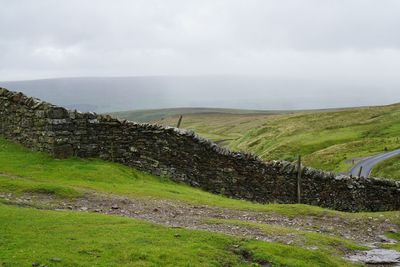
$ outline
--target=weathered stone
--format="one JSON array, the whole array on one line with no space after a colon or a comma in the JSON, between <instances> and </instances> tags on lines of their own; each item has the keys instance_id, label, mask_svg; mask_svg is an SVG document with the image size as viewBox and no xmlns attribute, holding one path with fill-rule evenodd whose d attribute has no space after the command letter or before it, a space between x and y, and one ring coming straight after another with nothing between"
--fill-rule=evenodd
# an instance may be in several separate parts
<instances>
[{"instance_id":1,"label":"weathered stone","mask_svg":"<svg viewBox=\"0 0 400 267\"><path fill-rule=\"evenodd\" d=\"M63 159L68 157L73 156L73 149L71 145L70 144L67 144L63 145L58 145L53 147L53 149L52 153L55 158Z\"/></svg>"},{"instance_id":2,"label":"weathered stone","mask_svg":"<svg viewBox=\"0 0 400 267\"><path fill-rule=\"evenodd\" d=\"M350 260L357 262L359 262L372 265L388 266L392 266L396 265L394 266L398 266L397 264L400 263L400 254L398 251L386 249L372 249L374 250L366 251L361 251L358 253L349 257Z\"/></svg>"},{"instance_id":3,"label":"weathered stone","mask_svg":"<svg viewBox=\"0 0 400 267\"><path fill-rule=\"evenodd\" d=\"M48 110L47 109L47 114L48 118L53 119L64 119L69 117L68 111L66 109L59 107L53 107Z\"/></svg>"},{"instance_id":4,"label":"weathered stone","mask_svg":"<svg viewBox=\"0 0 400 267\"><path fill-rule=\"evenodd\" d=\"M47 120L49 124L55 124L55 125L59 124L63 124L67 122L67 120L65 119L49 119Z\"/></svg>"}]
</instances>

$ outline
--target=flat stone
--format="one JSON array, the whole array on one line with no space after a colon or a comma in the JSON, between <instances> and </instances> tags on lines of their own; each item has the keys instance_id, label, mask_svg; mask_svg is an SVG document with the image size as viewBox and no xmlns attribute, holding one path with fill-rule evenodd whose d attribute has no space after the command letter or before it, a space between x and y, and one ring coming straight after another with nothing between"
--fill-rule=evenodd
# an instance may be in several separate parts
<instances>
[{"instance_id":1,"label":"flat stone","mask_svg":"<svg viewBox=\"0 0 400 267\"><path fill-rule=\"evenodd\" d=\"M397 264L393 266L399 266L400 262L400 252L394 250L384 249L372 249L374 250L365 251L361 251L354 255L351 255L348 259L355 262L360 262L368 264Z\"/></svg>"}]
</instances>

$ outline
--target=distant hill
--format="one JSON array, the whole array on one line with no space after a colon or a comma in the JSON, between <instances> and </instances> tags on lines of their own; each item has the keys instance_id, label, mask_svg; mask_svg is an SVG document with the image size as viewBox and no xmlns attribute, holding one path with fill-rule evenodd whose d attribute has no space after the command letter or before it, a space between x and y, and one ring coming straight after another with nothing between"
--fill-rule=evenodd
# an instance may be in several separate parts
<instances>
[{"instance_id":1,"label":"distant hill","mask_svg":"<svg viewBox=\"0 0 400 267\"><path fill-rule=\"evenodd\" d=\"M181 107L210 107L261 110L278 110L311 109L387 104L400 99L400 90L388 87L378 87L374 85L357 84L351 81L324 82L315 80L291 80L285 79L227 75L213 76L155 76L133 77L96 77L64 78L18 81L0 81L0 87L23 92L30 96L34 96L55 104L84 111L107 112L114 112L124 110L159 109Z\"/></svg>"},{"instance_id":2,"label":"distant hill","mask_svg":"<svg viewBox=\"0 0 400 267\"><path fill-rule=\"evenodd\" d=\"M249 114L279 114L291 112L289 111L250 110L244 109L234 109L212 108L172 108L168 109L161 109L139 110L125 111L109 113L110 115L115 116L122 119L126 119L131 121L142 122L149 122L162 120L173 116L186 115L195 115L228 114L234 114L238 115Z\"/></svg>"},{"instance_id":3,"label":"distant hill","mask_svg":"<svg viewBox=\"0 0 400 267\"><path fill-rule=\"evenodd\" d=\"M332 111L336 111L352 109L359 109L351 107L343 108L318 109L302 110L263 110L241 109L225 108L189 107L184 107L180 108L152 109L132 110L113 112L107 112L105 113L119 118L137 122L159 122L166 119L167 123L172 116L177 118L181 115L186 116L198 116L205 115L203 116L234 115L240 116L249 115L268 115L287 114L303 112L313 112Z\"/></svg>"}]
</instances>

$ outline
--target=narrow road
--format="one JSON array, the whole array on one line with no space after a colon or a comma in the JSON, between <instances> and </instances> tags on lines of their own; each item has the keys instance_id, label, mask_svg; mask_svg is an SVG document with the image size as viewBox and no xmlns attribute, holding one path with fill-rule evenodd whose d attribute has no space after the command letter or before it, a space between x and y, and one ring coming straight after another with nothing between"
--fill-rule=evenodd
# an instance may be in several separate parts
<instances>
[{"instance_id":1,"label":"narrow road","mask_svg":"<svg viewBox=\"0 0 400 267\"><path fill-rule=\"evenodd\" d=\"M387 159L391 158L395 156L400 155L400 149L395 150L390 152L387 152L373 156L367 158L362 160L355 165L350 169L349 174L353 175L354 176L358 176L360 168L362 167L361 176L364 177L369 177L370 174L373 168L379 163Z\"/></svg>"}]
</instances>

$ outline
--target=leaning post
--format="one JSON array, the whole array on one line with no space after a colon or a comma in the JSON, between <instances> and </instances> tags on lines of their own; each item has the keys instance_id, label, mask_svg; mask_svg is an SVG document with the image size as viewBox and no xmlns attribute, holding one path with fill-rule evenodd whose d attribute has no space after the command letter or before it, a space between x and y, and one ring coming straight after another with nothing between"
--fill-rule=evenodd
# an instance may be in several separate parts
<instances>
[{"instance_id":1,"label":"leaning post","mask_svg":"<svg viewBox=\"0 0 400 267\"><path fill-rule=\"evenodd\" d=\"M298 156L297 165L297 194L298 202L300 205L301 201L301 155Z\"/></svg>"},{"instance_id":2,"label":"leaning post","mask_svg":"<svg viewBox=\"0 0 400 267\"><path fill-rule=\"evenodd\" d=\"M182 117L184 116L180 115L176 128L180 128L181 123L182 121Z\"/></svg>"},{"instance_id":3,"label":"leaning post","mask_svg":"<svg viewBox=\"0 0 400 267\"><path fill-rule=\"evenodd\" d=\"M358 173L358 176L360 179L362 171L363 167L361 165Z\"/></svg>"}]
</instances>

